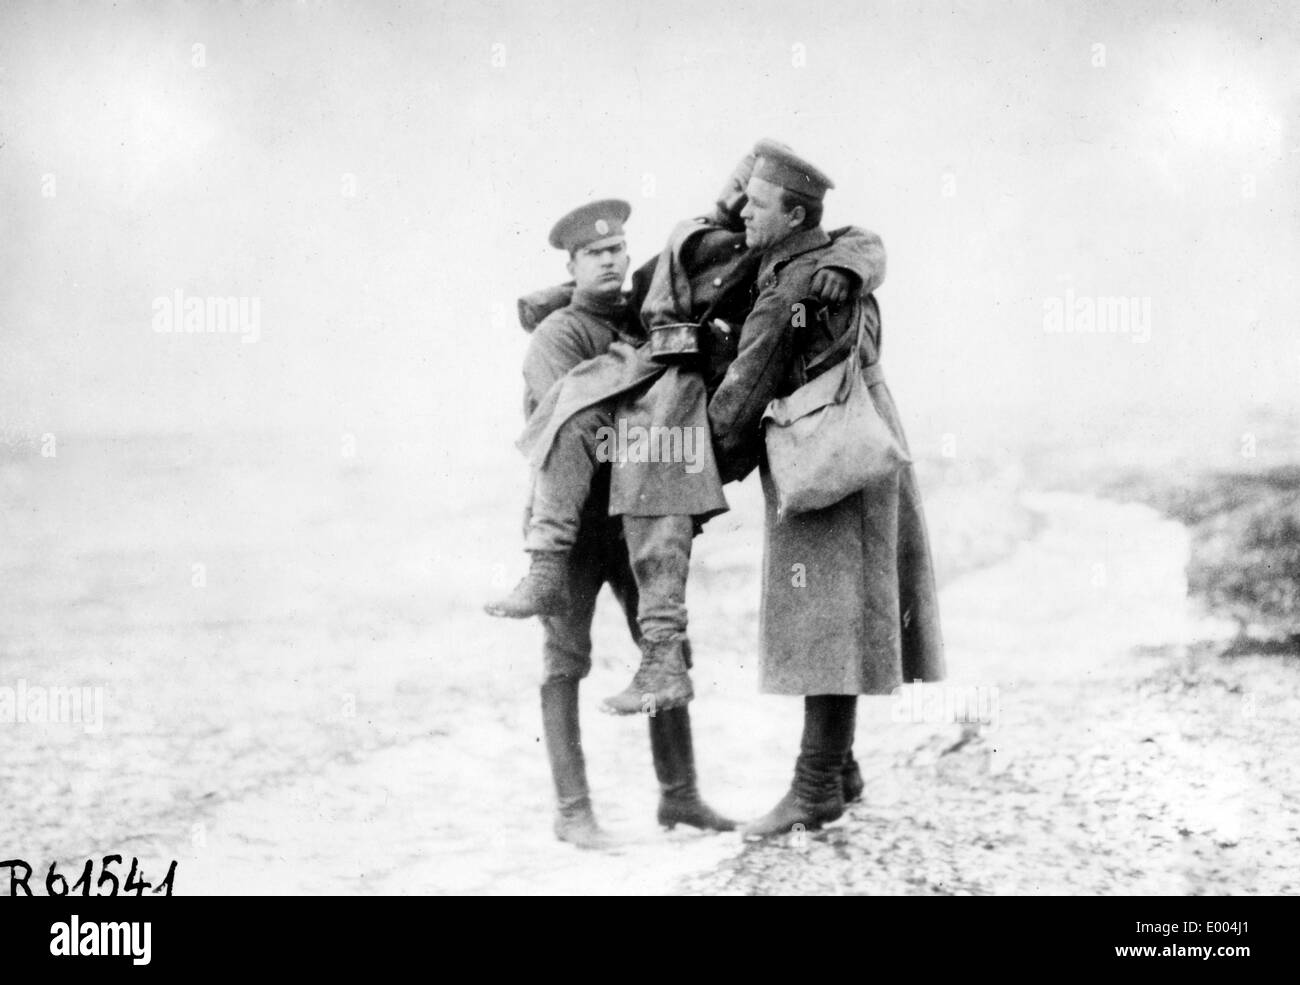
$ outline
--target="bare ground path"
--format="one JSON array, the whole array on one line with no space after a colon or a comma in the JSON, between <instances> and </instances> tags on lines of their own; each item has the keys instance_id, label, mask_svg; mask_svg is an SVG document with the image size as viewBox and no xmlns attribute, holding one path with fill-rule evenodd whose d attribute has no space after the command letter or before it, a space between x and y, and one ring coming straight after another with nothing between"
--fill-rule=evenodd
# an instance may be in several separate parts
<instances>
[{"instance_id":1,"label":"bare ground path","mask_svg":"<svg viewBox=\"0 0 1300 985\"><path fill-rule=\"evenodd\" d=\"M597 715L598 698L623 686L637 656L610 603L599 606L595 672L583 688L584 735L598 816L623 843L615 853L581 853L551 838L552 790L539 734L537 626L490 620L478 610L499 559L516 557L513 485L493 479L455 510L430 495L427 474L375 476L318 457L288 468L281 445L224 455L149 440L109 447L68 445L55 466L12 468L0 476L16 522L0 569L6 589L0 639L1 684L102 686L106 704L101 732L73 725L7 726L0 770L0 855L68 868L111 851L140 857L154 881L178 858L177 893L283 893L1296 892L1298 761L1300 674L1294 656L1220 656L1222 627L1193 621L1185 595L1186 531L1147 509L1058 493L1024 498L1041 517L1040 534L999 562L956 578L941 593L953 687L997 696L997 724L972 737L950 721L898 721L895 698L862 699L856 751L869 779L866 799L826 833L750 848L735 836L659 831L653 821L656 791L644 721ZM717 808L743 819L765 811L786 788L798 742L801 702L756 694L757 488L745 487L697 543L691 591L697 698L692 707L703 792ZM943 484L926 496L931 519L950 557L988 554L967 541L989 537L995 510L957 483L959 507L946 502Z\"/></svg>"},{"instance_id":2,"label":"bare ground path","mask_svg":"<svg viewBox=\"0 0 1300 985\"><path fill-rule=\"evenodd\" d=\"M624 670L602 667L584 687L585 734L598 812L625 844L612 853L579 853L549 837L550 788L538 735L535 700L502 687L493 701L464 701L438 730L267 788L221 807L206 824L204 841L182 864L188 891L578 892L1183 893L1294 892L1298 886L1295 765L1266 754L1295 738L1300 675L1274 657L1242 657L1227 663L1196 640L1221 628L1194 623L1185 599L1186 532L1147 509L1063 494L1043 494L1028 501L1046 520L1042 535L1004 562L957 581L943 595L954 688L996 689L997 722L975 734L947 721L898 722L896 698L863 699L857 750L868 777L868 794L844 822L821 833L748 848L734 836L660 833L653 824L654 788L643 722L595 715L597 697L620 684ZM746 817L765 809L785 788L797 740L799 703L754 695L754 667L723 658L701 676L695 716L705 794L723 809ZM467 623L466 652L498 656L506 645L531 658L533 627ZM744 611L700 636L703 651L740 650L754 630ZM461 686L482 698L493 681L467 670Z\"/></svg>"},{"instance_id":3,"label":"bare ground path","mask_svg":"<svg viewBox=\"0 0 1300 985\"><path fill-rule=\"evenodd\" d=\"M999 697L998 724L977 734L900 729L871 756L867 795L844 823L821 833L748 849L709 873L686 880L687 891L716 893L1017 894L1214 894L1295 893L1300 887L1300 812L1297 758L1280 752L1294 747L1300 720L1298 661L1254 654L1224 660L1221 645L1198 641L1221 634L1224 628L1193 619L1185 599L1186 532L1144 508L1055 493L1031 499L1048 519L1043 535L1006 562L952 584L942 600L954 671L952 684L996 685ZM860 750L871 741L859 731Z\"/></svg>"}]
</instances>

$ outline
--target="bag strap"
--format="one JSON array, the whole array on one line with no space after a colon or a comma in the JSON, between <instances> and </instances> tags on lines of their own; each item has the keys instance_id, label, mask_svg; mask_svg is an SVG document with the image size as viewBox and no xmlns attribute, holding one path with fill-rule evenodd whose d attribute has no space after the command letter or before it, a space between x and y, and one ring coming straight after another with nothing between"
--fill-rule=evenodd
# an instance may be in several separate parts
<instances>
[{"instance_id":1,"label":"bag strap","mask_svg":"<svg viewBox=\"0 0 1300 985\"><path fill-rule=\"evenodd\" d=\"M853 315L847 328L831 347L810 362L805 361L804 368L805 375L820 367L837 362L853 351L859 350L867 321L866 305L861 297L854 300ZM879 353L880 346L880 332L872 335L874 345Z\"/></svg>"},{"instance_id":2,"label":"bag strap","mask_svg":"<svg viewBox=\"0 0 1300 985\"><path fill-rule=\"evenodd\" d=\"M863 337L867 334L866 302L860 299L855 302L856 325L844 333L841 340L837 341L836 348L840 348L840 342L852 336L855 341L847 357L844 376L835 398L835 403L842 403L848 400L855 384L859 383L866 387L882 383L884 379L880 360L878 356L873 362L865 366L861 365L861 349ZM879 332L872 337L879 353Z\"/></svg>"},{"instance_id":3,"label":"bag strap","mask_svg":"<svg viewBox=\"0 0 1300 985\"><path fill-rule=\"evenodd\" d=\"M854 308L856 333L854 331L854 342L847 358L845 377L837 395L837 402L843 402L848 400L853 386L861 377L861 351L862 339L866 329L866 320L864 307L860 299L856 299ZM850 333L846 331L845 336Z\"/></svg>"},{"instance_id":4,"label":"bag strap","mask_svg":"<svg viewBox=\"0 0 1300 985\"><path fill-rule=\"evenodd\" d=\"M804 367L805 375L823 366L837 362L851 352L850 347L861 340L861 326L862 318L856 301L854 311L856 317L851 320L849 326L841 335L832 346L811 361L805 360Z\"/></svg>"},{"instance_id":5,"label":"bag strap","mask_svg":"<svg viewBox=\"0 0 1300 985\"><path fill-rule=\"evenodd\" d=\"M860 355L862 340L866 324L864 307L861 298L855 298L848 326L834 344L811 361L803 360L801 378L807 384L810 372L820 367L837 364L847 359L846 371L834 399L834 403L842 403L848 399L854 381L861 373Z\"/></svg>"}]
</instances>

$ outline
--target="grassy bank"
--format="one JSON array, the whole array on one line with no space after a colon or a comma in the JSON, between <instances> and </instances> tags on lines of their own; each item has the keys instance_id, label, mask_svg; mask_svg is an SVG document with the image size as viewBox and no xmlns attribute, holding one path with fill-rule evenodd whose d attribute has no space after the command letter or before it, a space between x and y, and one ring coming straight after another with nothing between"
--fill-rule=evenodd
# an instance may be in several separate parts
<instances>
[{"instance_id":1,"label":"grassy bank","mask_svg":"<svg viewBox=\"0 0 1300 985\"><path fill-rule=\"evenodd\" d=\"M1187 524L1193 536L1187 574L1190 593L1217 614L1232 617L1251 635L1285 637L1300 644L1300 466L1289 465L1257 470L1212 470L1184 474L1131 470L1113 476L1102 483L1102 494L1112 498L1144 502Z\"/></svg>"}]
</instances>

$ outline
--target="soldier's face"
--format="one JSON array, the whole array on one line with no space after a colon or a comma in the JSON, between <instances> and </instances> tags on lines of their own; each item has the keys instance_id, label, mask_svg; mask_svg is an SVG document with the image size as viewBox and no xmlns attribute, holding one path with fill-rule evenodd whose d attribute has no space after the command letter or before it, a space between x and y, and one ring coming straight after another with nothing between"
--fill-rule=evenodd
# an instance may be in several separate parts
<instances>
[{"instance_id":1,"label":"soldier's face","mask_svg":"<svg viewBox=\"0 0 1300 985\"><path fill-rule=\"evenodd\" d=\"M791 212L785 212L781 205L781 187L763 179L755 177L750 179L746 188L747 202L740 213L745 225L747 247L759 249L766 249L779 243L798 229L803 224L804 214L803 206L796 206Z\"/></svg>"},{"instance_id":2,"label":"soldier's face","mask_svg":"<svg viewBox=\"0 0 1300 985\"><path fill-rule=\"evenodd\" d=\"M573 255L568 265L569 272L574 279L577 289L589 294L613 296L620 293L630 262L625 240L621 235L596 241L578 249Z\"/></svg>"}]
</instances>

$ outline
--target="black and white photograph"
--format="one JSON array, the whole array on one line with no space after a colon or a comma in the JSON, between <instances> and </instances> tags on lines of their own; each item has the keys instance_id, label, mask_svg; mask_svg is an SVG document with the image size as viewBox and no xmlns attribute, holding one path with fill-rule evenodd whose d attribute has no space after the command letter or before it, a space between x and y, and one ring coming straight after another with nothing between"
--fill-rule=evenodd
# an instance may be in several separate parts
<instances>
[{"instance_id":1,"label":"black and white photograph","mask_svg":"<svg viewBox=\"0 0 1300 985\"><path fill-rule=\"evenodd\" d=\"M1064 0L593 2L586 0L4 1L0 29L0 896L748 896L1271 897L1300 894L1300 13L1285 1ZM1251 956L1244 913L1223 905L1209 926L1162 923L1159 906L1096 945L1109 953L1230 961ZM148 937L113 934L84 911L30 944L44 954L148 959Z\"/></svg>"}]
</instances>

